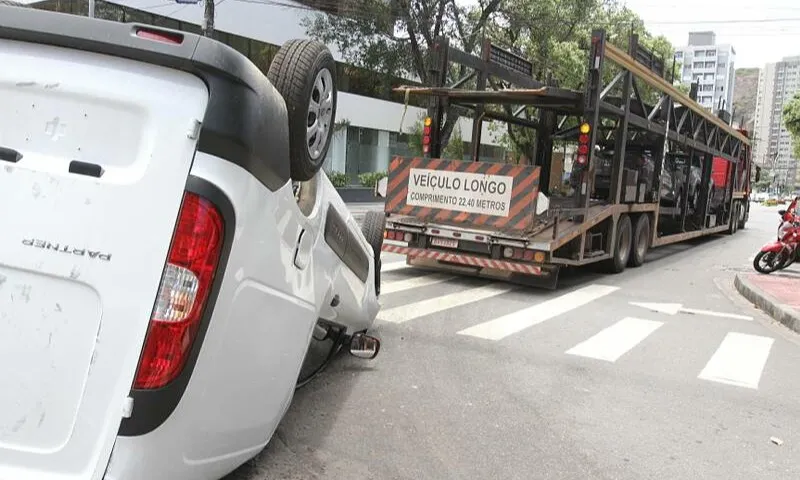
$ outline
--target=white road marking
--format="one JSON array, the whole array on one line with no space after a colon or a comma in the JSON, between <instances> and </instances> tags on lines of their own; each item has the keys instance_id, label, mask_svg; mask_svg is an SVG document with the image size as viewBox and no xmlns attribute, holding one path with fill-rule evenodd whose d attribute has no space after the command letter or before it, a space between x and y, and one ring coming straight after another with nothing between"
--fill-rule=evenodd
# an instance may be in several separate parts
<instances>
[{"instance_id":1,"label":"white road marking","mask_svg":"<svg viewBox=\"0 0 800 480\"><path fill-rule=\"evenodd\" d=\"M455 307L491 298L508 292L515 288L506 284L498 283L485 286L463 290L453 293L421 301L384 310L378 314L378 319L388 322L401 323L420 317L436 313Z\"/></svg>"},{"instance_id":2,"label":"white road marking","mask_svg":"<svg viewBox=\"0 0 800 480\"><path fill-rule=\"evenodd\" d=\"M388 282L381 286L381 295L395 293L415 288L424 287L446 282L456 277L453 276L446 276L438 274L433 274L429 275L418 276L398 281Z\"/></svg>"},{"instance_id":3,"label":"white road marking","mask_svg":"<svg viewBox=\"0 0 800 480\"><path fill-rule=\"evenodd\" d=\"M381 268L381 272L388 272L402 269L409 268L404 259L403 261L398 261L387 263L382 263Z\"/></svg>"},{"instance_id":4,"label":"white road marking","mask_svg":"<svg viewBox=\"0 0 800 480\"><path fill-rule=\"evenodd\" d=\"M675 315L678 313L685 313L699 315L711 316L723 318L729 318L742 320L753 321L752 317L744 315L730 313L688 308L683 307L682 304L676 303L659 303L637 302L628 302L632 305L644 308L653 311L670 315Z\"/></svg>"},{"instance_id":5,"label":"white road marking","mask_svg":"<svg viewBox=\"0 0 800 480\"><path fill-rule=\"evenodd\" d=\"M626 317L611 326L604 329L590 338L566 351L567 354L614 362L641 342L656 330L664 324L662 322L647 320L630 317Z\"/></svg>"},{"instance_id":6,"label":"white road marking","mask_svg":"<svg viewBox=\"0 0 800 480\"><path fill-rule=\"evenodd\" d=\"M619 289L619 287L599 285L589 285L589 286L567 293L558 297L510 314L473 326L458 332L458 334L491 340L500 340L506 337L565 313L589 303L613 292Z\"/></svg>"},{"instance_id":7,"label":"white road marking","mask_svg":"<svg viewBox=\"0 0 800 480\"><path fill-rule=\"evenodd\" d=\"M769 356L774 338L731 332L727 335L698 377L700 379L753 389L757 389L763 369Z\"/></svg>"}]
</instances>

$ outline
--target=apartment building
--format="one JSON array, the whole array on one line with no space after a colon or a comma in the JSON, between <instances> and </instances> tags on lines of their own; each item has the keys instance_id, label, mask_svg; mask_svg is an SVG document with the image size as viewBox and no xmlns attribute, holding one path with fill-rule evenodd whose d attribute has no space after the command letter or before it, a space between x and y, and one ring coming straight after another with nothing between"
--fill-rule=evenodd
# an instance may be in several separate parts
<instances>
[{"instance_id":1,"label":"apartment building","mask_svg":"<svg viewBox=\"0 0 800 480\"><path fill-rule=\"evenodd\" d=\"M773 160L769 155L769 148L770 126L773 110L773 98L776 63L766 64L759 72L758 83L756 95L756 103L754 121L753 144L753 154L754 160L757 164L765 166L770 166Z\"/></svg>"},{"instance_id":2,"label":"apartment building","mask_svg":"<svg viewBox=\"0 0 800 480\"><path fill-rule=\"evenodd\" d=\"M392 86L412 84L410 80L396 78L388 83L384 75L353 66L344 61L343 56L333 45L328 45L337 63L338 93L337 123L333 141L323 168L327 171L347 174L351 182L358 184L358 174L386 171L391 158L397 155L411 156L413 151L410 136L414 123L425 114L422 97L412 96L406 110L403 95L390 90ZM308 38L303 22L324 10L334 14L338 12L337 0L279 0L222 0L216 2L215 38L241 52L265 73L280 45L292 38ZM204 2L164 0L96 0L95 16L107 20L146 23L200 34L203 20ZM19 0L30 7L88 16L88 0ZM489 121L483 124L481 161L504 161L505 149L498 145L500 133L489 130ZM462 118L459 127L465 150L469 154L472 124L469 118Z\"/></svg>"},{"instance_id":3,"label":"apartment building","mask_svg":"<svg viewBox=\"0 0 800 480\"><path fill-rule=\"evenodd\" d=\"M685 83L699 82L697 101L703 106L715 113L720 109L724 109L730 112L732 107L735 75L734 67L736 52L731 44L716 44L716 36L714 32L707 31L689 33L688 45L676 48L676 59L682 63L682 71L681 80Z\"/></svg>"},{"instance_id":4,"label":"apartment building","mask_svg":"<svg viewBox=\"0 0 800 480\"><path fill-rule=\"evenodd\" d=\"M755 150L756 160L772 170L774 182L777 186L791 189L800 184L800 171L797 167L797 160L793 155L791 134L786 130L783 120L783 108L800 89L800 56L784 57L780 62L766 65L760 72L756 108L756 121L755 128L758 139Z\"/></svg>"}]
</instances>

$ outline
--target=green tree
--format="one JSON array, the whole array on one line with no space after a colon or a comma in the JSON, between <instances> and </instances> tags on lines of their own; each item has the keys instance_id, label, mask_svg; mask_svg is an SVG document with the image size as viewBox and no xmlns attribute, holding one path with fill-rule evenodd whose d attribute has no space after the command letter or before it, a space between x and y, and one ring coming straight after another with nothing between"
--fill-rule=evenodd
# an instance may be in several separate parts
<instances>
[{"instance_id":1,"label":"green tree","mask_svg":"<svg viewBox=\"0 0 800 480\"><path fill-rule=\"evenodd\" d=\"M463 6L452 0L345 0L340 3L338 14L319 14L304 23L308 34L336 47L348 63L384 74L384 82L390 83L392 78L413 76L417 78L424 84L430 84L428 77L429 55L437 36L442 35L450 39L452 45L468 53L473 53L479 44L484 30L491 17L498 11L504 0L481 0L475 5ZM447 143L460 115L456 109L450 108L447 112L442 134L443 143ZM465 68L454 74L465 74Z\"/></svg>"},{"instance_id":2,"label":"green tree","mask_svg":"<svg viewBox=\"0 0 800 480\"><path fill-rule=\"evenodd\" d=\"M582 89L586 76L587 53L592 28L605 28L611 42L626 50L630 33L639 33L640 43L664 57L667 73L673 68L673 48L666 38L654 36L647 32L640 17L616 0L479 0L468 7L450 0L343 0L337 15L320 14L305 23L308 34L336 47L348 63L383 73L387 85L399 76L414 76L424 84L430 84L428 76L429 53L437 35L449 37L452 46L476 55L483 38L532 60L535 79L547 80L563 88ZM516 153L531 159L536 134L529 129L505 125L504 144ZM450 148L449 138L460 116L459 110L448 108L441 139ZM639 90L648 102L655 101L655 91L642 83ZM463 67L449 73L451 81L462 77L467 69ZM607 82L613 78L613 69L607 69ZM523 115L530 119L536 113L527 110ZM473 81L465 84L464 88L476 88ZM503 88L507 85L495 84L493 88ZM495 131L502 126L490 124Z\"/></svg>"},{"instance_id":3,"label":"green tree","mask_svg":"<svg viewBox=\"0 0 800 480\"><path fill-rule=\"evenodd\" d=\"M786 128L789 131L792 138L792 146L794 158L800 158L800 93L795 93L791 100L784 106L782 114L783 121Z\"/></svg>"}]
</instances>

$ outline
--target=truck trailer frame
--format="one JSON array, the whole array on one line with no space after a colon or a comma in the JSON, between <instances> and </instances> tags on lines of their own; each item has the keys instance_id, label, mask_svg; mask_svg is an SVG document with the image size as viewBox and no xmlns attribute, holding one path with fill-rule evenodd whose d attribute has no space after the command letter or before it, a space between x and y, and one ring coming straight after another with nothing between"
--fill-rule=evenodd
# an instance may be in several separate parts
<instances>
[{"instance_id":1,"label":"truck trailer frame","mask_svg":"<svg viewBox=\"0 0 800 480\"><path fill-rule=\"evenodd\" d=\"M383 251L407 255L407 264L554 288L561 268L602 262L610 273L642 265L649 248L725 232L733 234L748 221L751 168L751 143L747 132L732 127L725 111L716 116L703 107L664 79L664 61L639 44L637 35L630 36L628 53L608 42L605 30L593 30L584 91L563 89L534 79L532 63L484 40L480 58L453 48L445 37L436 38L429 75L434 84L426 87L400 87L394 90L430 97L425 123L422 158L394 158L390 165L385 208L387 223ZM515 181L511 212L502 217L445 208L431 208L408 202L409 171L423 171L510 175ZM497 120L536 130L532 166L478 162L483 120ZM471 149L472 162L441 160L444 121L449 108L457 108L473 117ZM570 182L574 186L572 195L556 196L550 189L554 172L553 152L556 141L577 143ZM665 160L678 157L690 159L674 171L688 182L693 158L699 161L701 173L690 210L689 188L666 181ZM611 178L607 193L600 198L593 194L599 152L611 152ZM648 178L640 168L625 164L626 152L646 152L652 160L653 174ZM652 105L646 104L643 87L655 91L659 99ZM536 213L541 191L550 206ZM463 76L450 85L448 73L457 69ZM536 112L535 119L520 117L525 110ZM662 197L663 191L672 191L672 205ZM463 88L474 80L475 89Z\"/></svg>"}]
</instances>

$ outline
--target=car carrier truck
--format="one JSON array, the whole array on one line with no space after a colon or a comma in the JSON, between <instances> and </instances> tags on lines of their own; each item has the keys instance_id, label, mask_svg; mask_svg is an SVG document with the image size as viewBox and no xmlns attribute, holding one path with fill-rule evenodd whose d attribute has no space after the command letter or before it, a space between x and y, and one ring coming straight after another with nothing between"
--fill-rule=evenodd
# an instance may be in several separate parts
<instances>
[{"instance_id":1,"label":"car carrier truck","mask_svg":"<svg viewBox=\"0 0 800 480\"><path fill-rule=\"evenodd\" d=\"M384 251L405 255L409 264L555 289L561 268L597 264L613 274L644 263L649 248L725 232L733 234L748 221L751 177L751 142L747 131L733 128L724 111L716 116L695 102L696 92L686 95L665 80L664 62L630 36L628 52L608 42L604 30L592 31L585 88L577 92L534 80L532 63L486 41L479 58L450 46L446 38L437 38L429 77L435 80L431 87L397 87L407 95L426 95L430 102L423 130L423 157L392 159L384 189L386 222ZM529 163L498 163L479 161L481 122L492 119L535 130L535 150ZM459 109L473 118L471 160L442 158L444 125L447 109ZM447 74L456 70L467 74L451 83ZM554 155L555 144L564 145L565 154ZM564 165L572 158L572 170L566 177ZM536 115L520 116L525 109Z\"/></svg>"}]
</instances>

